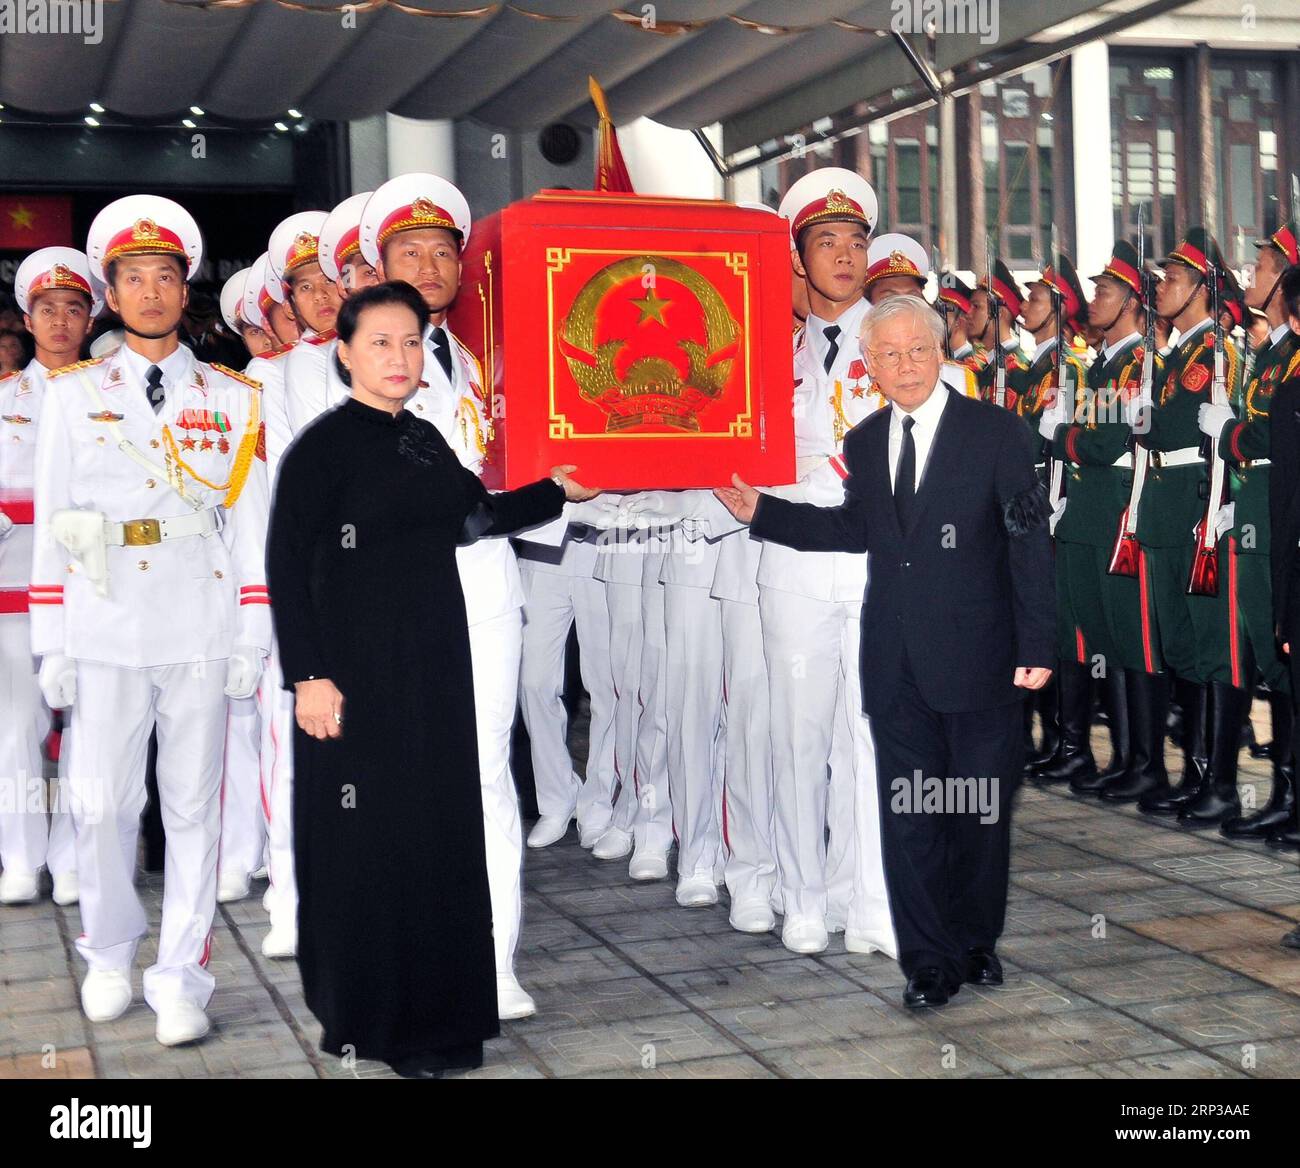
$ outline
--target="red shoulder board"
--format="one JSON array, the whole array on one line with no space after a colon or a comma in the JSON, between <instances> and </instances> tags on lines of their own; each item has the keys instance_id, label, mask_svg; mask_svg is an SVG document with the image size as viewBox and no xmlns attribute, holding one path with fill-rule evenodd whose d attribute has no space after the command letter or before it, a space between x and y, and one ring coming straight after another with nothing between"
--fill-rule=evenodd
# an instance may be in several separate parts
<instances>
[{"instance_id":1,"label":"red shoulder board","mask_svg":"<svg viewBox=\"0 0 1300 1168\"><path fill-rule=\"evenodd\" d=\"M309 343L315 345L327 344L337 336L337 329L330 329L315 335L304 339Z\"/></svg>"},{"instance_id":2,"label":"red shoulder board","mask_svg":"<svg viewBox=\"0 0 1300 1168\"><path fill-rule=\"evenodd\" d=\"M1200 393L1210 381L1211 374L1204 364L1193 362L1183 370L1180 380L1181 385L1193 393Z\"/></svg>"}]
</instances>

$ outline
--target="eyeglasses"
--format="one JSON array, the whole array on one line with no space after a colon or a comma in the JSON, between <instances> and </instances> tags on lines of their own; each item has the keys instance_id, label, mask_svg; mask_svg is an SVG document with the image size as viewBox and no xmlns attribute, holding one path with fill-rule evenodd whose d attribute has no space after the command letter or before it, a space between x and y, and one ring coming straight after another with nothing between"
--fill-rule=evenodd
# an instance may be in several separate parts
<instances>
[{"instance_id":1,"label":"eyeglasses","mask_svg":"<svg viewBox=\"0 0 1300 1168\"><path fill-rule=\"evenodd\" d=\"M933 357L937 349L932 345L918 345L904 351L892 350L869 350L873 361L881 368L893 369L899 366L903 358L907 357L911 364L918 365Z\"/></svg>"}]
</instances>

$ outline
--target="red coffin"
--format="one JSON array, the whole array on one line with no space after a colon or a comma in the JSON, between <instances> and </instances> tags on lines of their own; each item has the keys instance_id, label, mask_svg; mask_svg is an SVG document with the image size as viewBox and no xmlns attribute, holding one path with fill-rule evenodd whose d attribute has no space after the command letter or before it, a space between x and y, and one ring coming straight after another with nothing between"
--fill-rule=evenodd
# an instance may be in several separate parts
<instances>
[{"instance_id":1,"label":"red coffin","mask_svg":"<svg viewBox=\"0 0 1300 1168\"><path fill-rule=\"evenodd\" d=\"M576 464L581 482L607 489L700 488L729 483L732 471L759 485L794 481L792 397L790 244L786 222L775 215L722 202L548 189L475 224L464 254L461 290L449 318L452 331L483 359L488 412L493 422L483 479L490 488L514 488L544 476L556 465Z\"/></svg>"}]
</instances>

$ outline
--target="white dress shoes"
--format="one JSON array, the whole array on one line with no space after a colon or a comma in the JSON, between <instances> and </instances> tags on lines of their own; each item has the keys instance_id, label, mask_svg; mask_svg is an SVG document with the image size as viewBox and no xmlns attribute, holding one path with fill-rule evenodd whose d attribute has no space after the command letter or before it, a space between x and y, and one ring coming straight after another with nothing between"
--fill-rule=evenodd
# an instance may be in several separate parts
<instances>
[{"instance_id":1,"label":"white dress shoes","mask_svg":"<svg viewBox=\"0 0 1300 1168\"><path fill-rule=\"evenodd\" d=\"M70 906L79 902L79 884L78 875L74 870L53 877L53 887L52 898L55 904L64 907Z\"/></svg>"},{"instance_id":2,"label":"white dress shoes","mask_svg":"<svg viewBox=\"0 0 1300 1168\"><path fill-rule=\"evenodd\" d=\"M579 823L579 842L582 849L591 850L609 829L609 824L595 827L590 827Z\"/></svg>"},{"instance_id":3,"label":"white dress shoes","mask_svg":"<svg viewBox=\"0 0 1300 1168\"><path fill-rule=\"evenodd\" d=\"M156 1037L158 1042L165 1046L174 1046L195 1041L205 1036L210 1031L210 1022L203 1008L189 999L177 998L159 1004L157 1012Z\"/></svg>"},{"instance_id":4,"label":"white dress shoes","mask_svg":"<svg viewBox=\"0 0 1300 1168\"><path fill-rule=\"evenodd\" d=\"M0 876L0 905L16 905L34 902L38 896L37 873L6 869Z\"/></svg>"},{"instance_id":5,"label":"white dress shoes","mask_svg":"<svg viewBox=\"0 0 1300 1168\"><path fill-rule=\"evenodd\" d=\"M240 901L248 896L250 890L249 877L234 872L219 875L216 899L218 903L228 903Z\"/></svg>"},{"instance_id":6,"label":"white dress shoes","mask_svg":"<svg viewBox=\"0 0 1300 1168\"><path fill-rule=\"evenodd\" d=\"M498 1014L500 1021L517 1020L536 1014L536 1005L532 997L522 988L514 975L507 973L498 973L497 980Z\"/></svg>"},{"instance_id":7,"label":"white dress shoes","mask_svg":"<svg viewBox=\"0 0 1300 1168\"><path fill-rule=\"evenodd\" d=\"M295 927L273 925L262 941L261 950L263 956L274 959L284 959L296 957L297 932Z\"/></svg>"},{"instance_id":8,"label":"white dress shoes","mask_svg":"<svg viewBox=\"0 0 1300 1168\"><path fill-rule=\"evenodd\" d=\"M738 903L733 902L729 916L729 922L732 928L744 933L759 934L771 931L775 926L776 921L774 912L766 901L753 901Z\"/></svg>"},{"instance_id":9,"label":"white dress shoes","mask_svg":"<svg viewBox=\"0 0 1300 1168\"><path fill-rule=\"evenodd\" d=\"M667 851L638 850L633 855L629 865L629 875L631 879L641 881L650 881L664 879L668 874Z\"/></svg>"},{"instance_id":10,"label":"white dress shoes","mask_svg":"<svg viewBox=\"0 0 1300 1168\"><path fill-rule=\"evenodd\" d=\"M676 901L680 906L688 908L710 906L718 903L718 891L711 876L689 877L679 878L675 893Z\"/></svg>"},{"instance_id":11,"label":"white dress shoes","mask_svg":"<svg viewBox=\"0 0 1300 1168\"><path fill-rule=\"evenodd\" d=\"M616 827L609 826L594 844L592 848L593 857L603 860L614 860L621 859L629 855L633 848L633 838L632 834Z\"/></svg>"},{"instance_id":12,"label":"white dress shoes","mask_svg":"<svg viewBox=\"0 0 1300 1168\"><path fill-rule=\"evenodd\" d=\"M819 922L807 919L787 918L782 931L782 942L785 947L793 952L801 954L816 954L824 951L828 945L828 934L826 928Z\"/></svg>"},{"instance_id":13,"label":"white dress shoes","mask_svg":"<svg viewBox=\"0 0 1300 1168\"><path fill-rule=\"evenodd\" d=\"M575 813L571 810L566 816L541 816L527 836L527 847L534 849L541 849L552 845L564 838Z\"/></svg>"},{"instance_id":14,"label":"white dress shoes","mask_svg":"<svg viewBox=\"0 0 1300 1168\"><path fill-rule=\"evenodd\" d=\"M110 1022L123 1015L132 1003L132 990L129 970L91 970L83 981L81 989L81 1001L84 1014L91 1022Z\"/></svg>"}]
</instances>

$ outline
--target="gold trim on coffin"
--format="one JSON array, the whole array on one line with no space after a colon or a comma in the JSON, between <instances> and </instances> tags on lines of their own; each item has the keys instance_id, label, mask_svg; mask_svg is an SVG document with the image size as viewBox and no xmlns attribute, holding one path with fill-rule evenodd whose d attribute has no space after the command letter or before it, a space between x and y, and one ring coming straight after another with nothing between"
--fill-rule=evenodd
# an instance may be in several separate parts
<instances>
[{"instance_id":1,"label":"gold trim on coffin","mask_svg":"<svg viewBox=\"0 0 1300 1168\"><path fill-rule=\"evenodd\" d=\"M750 377L750 320L749 254L744 252L657 251L656 256L668 258L698 258L721 259L742 282L744 307L742 329L745 388L745 409L729 422L726 431L701 431L663 434L629 433L621 436L637 440L719 438L751 438L753 434L753 407ZM595 433L580 431L556 405L556 346L557 331L553 274L564 270L576 255L605 255L653 263L653 256L630 256L625 250L546 247L548 334L552 339L548 356L549 420L549 438L553 440L620 438L619 433L602 430Z\"/></svg>"}]
</instances>

